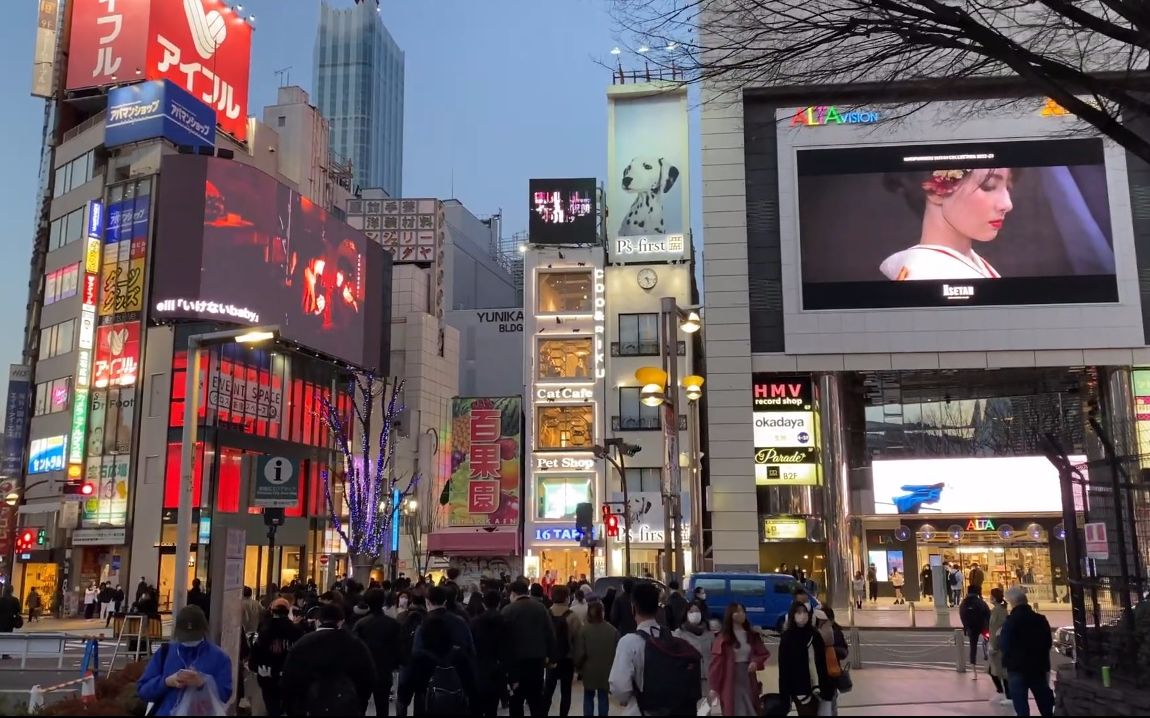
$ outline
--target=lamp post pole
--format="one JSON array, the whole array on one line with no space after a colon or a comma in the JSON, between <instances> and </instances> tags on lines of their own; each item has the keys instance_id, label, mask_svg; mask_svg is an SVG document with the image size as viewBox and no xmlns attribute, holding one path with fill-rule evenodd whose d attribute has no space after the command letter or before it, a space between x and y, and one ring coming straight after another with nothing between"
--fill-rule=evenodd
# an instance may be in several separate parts
<instances>
[{"instance_id":1,"label":"lamp post pole","mask_svg":"<svg viewBox=\"0 0 1150 718\"><path fill-rule=\"evenodd\" d=\"M194 462L198 428L199 376L201 366L200 351L202 347L232 341L243 343L252 343L275 337L279 328L255 327L197 334L188 337L181 456L180 489L177 513L176 548L172 595L172 613L175 614L186 605L188 586L188 566L192 538L191 525L194 495Z\"/></svg>"},{"instance_id":2,"label":"lamp post pole","mask_svg":"<svg viewBox=\"0 0 1150 718\"><path fill-rule=\"evenodd\" d=\"M668 581L681 579L684 572L684 555L681 532L682 517L681 512L682 476L679 458L679 434L677 413L680 402L678 367L678 319L680 311L674 297L662 297L661 302L661 316L663 324L663 339L661 346L667 378L666 398L664 402L664 416L663 429L665 444L665 454L664 461L667 468L667 484L665 488L665 551L668 555L665 563Z\"/></svg>"}]
</instances>

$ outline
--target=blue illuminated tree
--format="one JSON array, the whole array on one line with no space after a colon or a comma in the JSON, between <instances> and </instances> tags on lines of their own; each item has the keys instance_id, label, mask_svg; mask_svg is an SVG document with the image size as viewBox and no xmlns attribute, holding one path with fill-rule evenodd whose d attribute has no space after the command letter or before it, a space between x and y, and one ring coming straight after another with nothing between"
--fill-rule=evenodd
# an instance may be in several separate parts
<instances>
[{"instance_id":1,"label":"blue illuminated tree","mask_svg":"<svg viewBox=\"0 0 1150 718\"><path fill-rule=\"evenodd\" d=\"M339 402L329 395L321 396L322 417L343 456L343 470L335 472L324 469L323 474L325 503L333 526L347 545L349 557L357 581L365 582L376 559L385 562L389 559L391 529L399 509L418 486L420 475L404 477L394 472L396 448L395 432L398 417L404 410L402 399L403 380L377 380L372 372L355 373L348 381L345 391L352 409L351 417L341 416ZM342 485L343 506L347 509L347 521L333 497L333 485ZM372 421L382 422L377 432L372 431Z\"/></svg>"}]
</instances>

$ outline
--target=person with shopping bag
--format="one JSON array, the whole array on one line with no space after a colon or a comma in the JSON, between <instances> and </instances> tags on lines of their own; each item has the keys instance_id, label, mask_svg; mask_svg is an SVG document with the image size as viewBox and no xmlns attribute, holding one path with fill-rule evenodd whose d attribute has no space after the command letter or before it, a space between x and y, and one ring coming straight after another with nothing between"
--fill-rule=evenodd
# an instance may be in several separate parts
<instances>
[{"instance_id":1,"label":"person with shopping bag","mask_svg":"<svg viewBox=\"0 0 1150 718\"><path fill-rule=\"evenodd\" d=\"M208 621L202 610L196 606L186 606L179 611L173 626L171 641L162 645L150 661L137 685L138 696L151 704L147 715L166 716L224 715L233 687L231 660L225 652L207 639Z\"/></svg>"},{"instance_id":2,"label":"person with shopping bag","mask_svg":"<svg viewBox=\"0 0 1150 718\"><path fill-rule=\"evenodd\" d=\"M826 645L812 624L811 610L804 604L795 602L788 611L787 627L780 638L778 667L779 673L779 692L784 700L794 704L799 716L818 716L822 696L833 696L835 682L827 673Z\"/></svg>"}]
</instances>

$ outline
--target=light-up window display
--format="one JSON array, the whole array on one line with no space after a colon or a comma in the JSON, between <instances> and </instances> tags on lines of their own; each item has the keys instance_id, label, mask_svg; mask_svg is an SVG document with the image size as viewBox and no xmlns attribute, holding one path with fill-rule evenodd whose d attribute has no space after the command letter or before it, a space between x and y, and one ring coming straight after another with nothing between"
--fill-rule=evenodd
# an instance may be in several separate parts
<instances>
[{"instance_id":1,"label":"light-up window display","mask_svg":"<svg viewBox=\"0 0 1150 718\"><path fill-rule=\"evenodd\" d=\"M594 407L590 404L576 404L574 405L549 405L536 407L537 426L537 447L541 449L557 449L590 448L594 443Z\"/></svg>"},{"instance_id":2,"label":"light-up window display","mask_svg":"<svg viewBox=\"0 0 1150 718\"><path fill-rule=\"evenodd\" d=\"M589 270L585 272L543 272L538 275L537 310L539 314L592 314L594 304L592 274Z\"/></svg>"},{"instance_id":3,"label":"light-up window display","mask_svg":"<svg viewBox=\"0 0 1150 718\"><path fill-rule=\"evenodd\" d=\"M592 503L592 475L576 476L548 476L536 477L537 518L551 520L574 520L578 503Z\"/></svg>"},{"instance_id":4,"label":"light-up window display","mask_svg":"<svg viewBox=\"0 0 1150 718\"><path fill-rule=\"evenodd\" d=\"M593 379L592 370L592 336L585 337L540 339L538 343L537 372L539 379Z\"/></svg>"}]
</instances>

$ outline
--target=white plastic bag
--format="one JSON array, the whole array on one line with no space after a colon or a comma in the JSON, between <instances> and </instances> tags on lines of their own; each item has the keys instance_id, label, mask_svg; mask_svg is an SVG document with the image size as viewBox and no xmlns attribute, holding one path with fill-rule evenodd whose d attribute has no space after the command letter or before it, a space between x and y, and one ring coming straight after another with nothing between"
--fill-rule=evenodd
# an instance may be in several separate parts
<instances>
[{"instance_id":1,"label":"white plastic bag","mask_svg":"<svg viewBox=\"0 0 1150 718\"><path fill-rule=\"evenodd\" d=\"M721 705L718 699L712 700L705 696L698 702L697 709L697 716L722 716Z\"/></svg>"},{"instance_id":2,"label":"white plastic bag","mask_svg":"<svg viewBox=\"0 0 1150 718\"><path fill-rule=\"evenodd\" d=\"M200 673L200 677L204 680L199 688L181 688L181 695L170 714L174 716L224 716L227 712L227 706L219 698L219 694L213 678L209 675Z\"/></svg>"}]
</instances>

